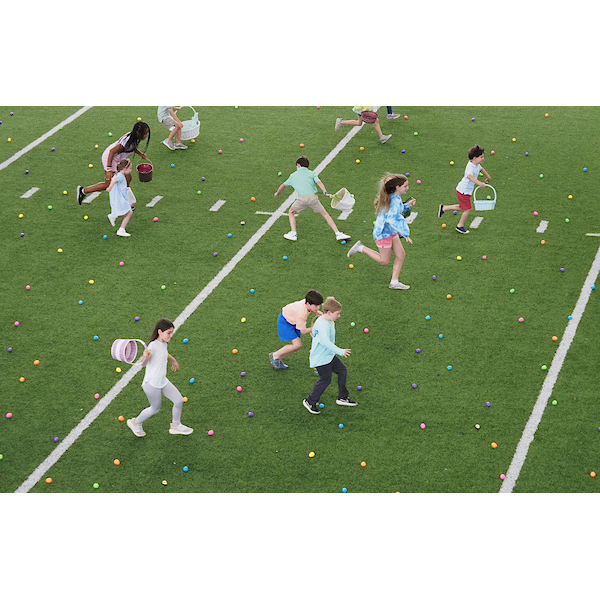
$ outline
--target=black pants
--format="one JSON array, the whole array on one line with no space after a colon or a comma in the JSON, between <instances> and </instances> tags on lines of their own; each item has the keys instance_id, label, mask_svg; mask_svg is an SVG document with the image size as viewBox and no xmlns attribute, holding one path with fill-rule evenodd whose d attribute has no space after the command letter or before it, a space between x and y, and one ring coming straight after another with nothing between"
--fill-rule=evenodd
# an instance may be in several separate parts
<instances>
[{"instance_id":1,"label":"black pants","mask_svg":"<svg viewBox=\"0 0 600 600\"><path fill-rule=\"evenodd\" d=\"M330 385L332 377L332 373L338 374L338 397L343 398L348 398L348 391L346 387L347 368L337 355L329 364L316 367L319 378L307 400L311 404L317 404L325 389Z\"/></svg>"}]
</instances>

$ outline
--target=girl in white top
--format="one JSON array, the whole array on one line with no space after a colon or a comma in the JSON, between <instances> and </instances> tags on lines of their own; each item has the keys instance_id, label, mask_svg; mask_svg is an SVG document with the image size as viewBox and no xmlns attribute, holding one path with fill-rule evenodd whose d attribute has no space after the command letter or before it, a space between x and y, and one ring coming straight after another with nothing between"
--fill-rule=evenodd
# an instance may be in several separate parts
<instances>
[{"instance_id":1,"label":"girl in white top","mask_svg":"<svg viewBox=\"0 0 600 600\"><path fill-rule=\"evenodd\" d=\"M142 424L145 420L159 412L163 395L173 402L172 421L169 431L170 434L190 435L194 430L180 423L183 404L183 397L174 385L170 383L166 377L167 364L170 360L172 372L180 369L176 360L168 353L167 346L174 333L174 324L168 319L164 318L158 322L151 337L149 345L143 354L142 366L146 367L145 375L143 380L142 387L148 398L150 406L143 410L136 418L127 420L127 424L136 436L141 437L146 435L143 429Z\"/></svg>"},{"instance_id":2,"label":"girl in white top","mask_svg":"<svg viewBox=\"0 0 600 600\"><path fill-rule=\"evenodd\" d=\"M132 234L126 233L126 227L133 213L132 209L133 204L130 204L129 197L130 188L128 188L126 176L131 174L132 166L130 159L122 159L117 166L117 172L111 181L107 189L110 201L111 213L107 215L110 222L114 228L117 217L124 216L123 220L119 229L116 234L123 237L128 237Z\"/></svg>"}]
</instances>

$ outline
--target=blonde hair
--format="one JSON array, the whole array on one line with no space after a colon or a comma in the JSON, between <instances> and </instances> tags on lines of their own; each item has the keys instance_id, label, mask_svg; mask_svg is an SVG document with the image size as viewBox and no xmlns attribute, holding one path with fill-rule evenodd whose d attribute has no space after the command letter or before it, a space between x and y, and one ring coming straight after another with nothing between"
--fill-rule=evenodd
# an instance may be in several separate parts
<instances>
[{"instance_id":1,"label":"blonde hair","mask_svg":"<svg viewBox=\"0 0 600 600\"><path fill-rule=\"evenodd\" d=\"M333 297L327 297L325 301L324 301L322 305L322 310L324 314L329 311L334 312L342 309L342 305Z\"/></svg>"},{"instance_id":2,"label":"blonde hair","mask_svg":"<svg viewBox=\"0 0 600 600\"><path fill-rule=\"evenodd\" d=\"M389 211L391 201L389 195L394 193L397 186L401 186L408 181L407 177L405 175L397 174L388 174L380 180L378 194L374 202L375 212L377 214L383 211Z\"/></svg>"}]
</instances>

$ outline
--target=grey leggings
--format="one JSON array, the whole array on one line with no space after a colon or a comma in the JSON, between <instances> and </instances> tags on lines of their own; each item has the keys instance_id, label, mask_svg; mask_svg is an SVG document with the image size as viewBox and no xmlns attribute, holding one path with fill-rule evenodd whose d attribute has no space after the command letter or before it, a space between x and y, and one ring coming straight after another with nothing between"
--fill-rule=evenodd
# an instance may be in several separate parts
<instances>
[{"instance_id":1,"label":"grey leggings","mask_svg":"<svg viewBox=\"0 0 600 600\"><path fill-rule=\"evenodd\" d=\"M177 389L172 383L168 382L163 388L157 388L146 382L142 387L151 405L143 410L135 420L138 424L142 424L145 420L159 412L161 405L163 395L173 402L172 417L172 423L177 425L180 423L183 404L183 397Z\"/></svg>"}]
</instances>

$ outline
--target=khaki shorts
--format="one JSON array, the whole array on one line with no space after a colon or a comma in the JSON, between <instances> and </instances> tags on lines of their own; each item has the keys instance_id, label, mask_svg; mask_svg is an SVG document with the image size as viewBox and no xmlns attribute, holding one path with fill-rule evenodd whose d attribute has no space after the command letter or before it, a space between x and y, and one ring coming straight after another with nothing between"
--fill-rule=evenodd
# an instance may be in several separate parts
<instances>
[{"instance_id":1,"label":"khaki shorts","mask_svg":"<svg viewBox=\"0 0 600 600\"><path fill-rule=\"evenodd\" d=\"M176 121L175 120L172 116L168 115L168 116L164 118L161 122L165 127L170 128L174 127L176 125Z\"/></svg>"},{"instance_id":2,"label":"khaki shorts","mask_svg":"<svg viewBox=\"0 0 600 600\"><path fill-rule=\"evenodd\" d=\"M306 208L310 208L316 213L320 213L325 210L323 206L318 199L317 194L313 194L309 195L300 195L292 205L291 209L297 214L304 210Z\"/></svg>"}]
</instances>

